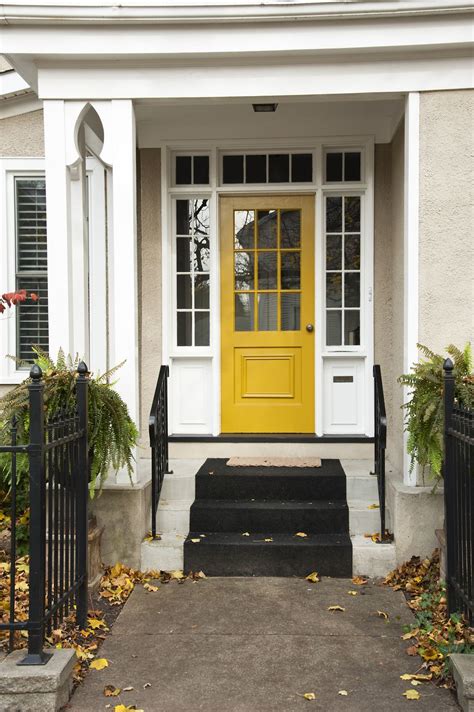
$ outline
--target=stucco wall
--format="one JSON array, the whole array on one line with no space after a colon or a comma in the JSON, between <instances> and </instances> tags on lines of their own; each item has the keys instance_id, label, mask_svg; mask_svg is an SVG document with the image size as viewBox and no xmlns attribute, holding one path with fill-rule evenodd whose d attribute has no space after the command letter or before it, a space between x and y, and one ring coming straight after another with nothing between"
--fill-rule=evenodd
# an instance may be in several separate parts
<instances>
[{"instance_id":1,"label":"stucco wall","mask_svg":"<svg viewBox=\"0 0 474 712\"><path fill-rule=\"evenodd\" d=\"M474 90L422 93L420 99L420 228L419 341L436 351L442 351L450 342L462 347L467 341L474 342L474 173L472 159L474 148Z\"/></svg>"},{"instance_id":2,"label":"stucco wall","mask_svg":"<svg viewBox=\"0 0 474 712\"><path fill-rule=\"evenodd\" d=\"M147 428L149 411L161 363L162 324L161 269L161 162L159 149L152 148L139 150L139 185L138 189L139 215L138 226L139 230L138 265L139 272L138 279L139 296L141 305L139 326L140 342L140 371L141 433L143 445L148 446Z\"/></svg>"},{"instance_id":3,"label":"stucco wall","mask_svg":"<svg viewBox=\"0 0 474 712\"><path fill-rule=\"evenodd\" d=\"M40 157L44 156L44 144L43 111L39 110L6 118L0 120L0 157L15 157L19 156L32 157Z\"/></svg>"},{"instance_id":4,"label":"stucco wall","mask_svg":"<svg viewBox=\"0 0 474 712\"><path fill-rule=\"evenodd\" d=\"M391 143L376 145L375 149L374 242L374 340L375 362L381 365L384 387L388 424L388 442L387 451L388 459L397 470L401 471L403 462L403 437L402 390L395 380L403 371L403 245L404 137L404 126L402 122L399 126Z\"/></svg>"}]
</instances>

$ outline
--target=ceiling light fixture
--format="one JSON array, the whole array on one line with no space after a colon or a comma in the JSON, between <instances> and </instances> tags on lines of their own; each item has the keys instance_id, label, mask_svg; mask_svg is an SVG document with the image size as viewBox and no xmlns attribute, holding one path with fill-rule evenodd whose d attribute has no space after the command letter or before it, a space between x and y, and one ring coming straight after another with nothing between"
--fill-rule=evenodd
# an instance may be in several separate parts
<instances>
[{"instance_id":1,"label":"ceiling light fixture","mask_svg":"<svg viewBox=\"0 0 474 712\"><path fill-rule=\"evenodd\" d=\"M268 113L275 112L279 104L275 103L255 103L253 104L252 104L254 112L259 113Z\"/></svg>"}]
</instances>

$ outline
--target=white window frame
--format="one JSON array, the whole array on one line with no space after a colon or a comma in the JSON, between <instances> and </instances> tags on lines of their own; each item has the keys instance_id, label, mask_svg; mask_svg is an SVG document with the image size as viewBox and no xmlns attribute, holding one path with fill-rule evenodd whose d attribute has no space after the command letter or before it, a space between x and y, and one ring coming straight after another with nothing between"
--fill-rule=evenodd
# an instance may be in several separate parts
<instances>
[{"instance_id":1,"label":"white window frame","mask_svg":"<svg viewBox=\"0 0 474 712\"><path fill-rule=\"evenodd\" d=\"M324 435L324 363L326 359L346 359L352 357L363 364L364 380L364 419L363 434L373 436L372 389L372 367L374 356L373 336L374 328L373 318L374 162L374 136L352 136L347 137L308 137L297 139L241 139L216 141L206 140L190 140L156 143L161 150L161 183L163 212L162 231L162 280L163 288L162 311L162 361L170 365L172 379L174 366L184 359L201 359L208 362L212 371L212 389L209 434L215 436L221 433L220 402L221 398L220 349L220 269L219 198L227 194L284 194L290 193L314 195L316 215L315 228L315 368L315 402L316 436ZM326 194L340 194L363 195L363 213L361 229L361 287L361 342L360 346L325 347L325 284L325 229L324 198ZM176 258L173 236L173 224L172 199L189 197L193 195L210 198L212 207L210 214L211 274L210 279L211 347L176 347L174 266ZM313 152L313 183L221 184L222 154L237 153ZM205 189L195 186L173 186L173 156L177 153L190 156L208 152L210 156L210 185ZM325 182L325 154L327 150L338 151L361 150L361 182ZM171 413L170 422L173 422L173 403L171 398L170 403Z\"/></svg>"},{"instance_id":2,"label":"white window frame","mask_svg":"<svg viewBox=\"0 0 474 712\"><path fill-rule=\"evenodd\" d=\"M16 290L16 221L15 198L15 178L37 177L45 178L44 158L22 158L6 158L0 159L0 289L10 292ZM19 370L13 360L5 358L6 354L16 355L17 347L17 311L14 307L0 315L0 385L14 385L22 382L27 375L24 368Z\"/></svg>"}]
</instances>

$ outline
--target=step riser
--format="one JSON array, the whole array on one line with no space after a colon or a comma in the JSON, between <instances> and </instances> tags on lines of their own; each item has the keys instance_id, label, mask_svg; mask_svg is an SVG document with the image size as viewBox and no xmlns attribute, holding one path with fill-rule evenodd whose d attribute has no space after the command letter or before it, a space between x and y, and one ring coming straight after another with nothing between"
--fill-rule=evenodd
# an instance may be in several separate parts
<instances>
[{"instance_id":1,"label":"step riser","mask_svg":"<svg viewBox=\"0 0 474 712\"><path fill-rule=\"evenodd\" d=\"M352 550L350 545L315 547L310 551L306 547L298 551L293 547L267 545L264 551L262 547L222 545L218 547L203 547L198 551L199 544L186 543L184 550L184 571L196 571L203 570L207 576L305 576L314 571L324 576L341 577L350 577L352 573Z\"/></svg>"},{"instance_id":2,"label":"step riser","mask_svg":"<svg viewBox=\"0 0 474 712\"><path fill-rule=\"evenodd\" d=\"M347 476L347 498L350 499L367 500L374 503L378 502L378 491L376 478L369 476L363 478L359 477L353 477Z\"/></svg>"},{"instance_id":3,"label":"step riser","mask_svg":"<svg viewBox=\"0 0 474 712\"><path fill-rule=\"evenodd\" d=\"M234 456L245 457L317 457L329 459L347 459L364 460L373 457L374 445L369 443L324 443L266 442L262 443L256 442L170 442L169 447L169 458L229 458Z\"/></svg>"},{"instance_id":4,"label":"step riser","mask_svg":"<svg viewBox=\"0 0 474 712\"><path fill-rule=\"evenodd\" d=\"M267 475L262 476L252 475L241 476L237 475L215 476L200 476L196 476L196 499L226 499L289 500L344 500L346 496L346 482L344 477L308 477L295 475L293 478Z\"/></svg>"},{"instance_id":5,"label":"step riser","mask_svg":"<svg viewBox=\"0 0 474 712\"><path fill-rule=\"evenodd\" d=\"M161 504L159 504L157 514L157 532L172 532L187 535L190 529L190 501L181 508L167 509L169 508L160 508Z\"/></svg>"},{"instance_id":6,"label":"step riser","mask_svg":"<svg viewBox=\"0 0 474 712\"><path fill-rule=\"evenodd\" d=\"M320 509L316 512L310 509L276 510L261 508L255 509L237 508L230 508L226 509L224 505L218 509L201 507L193 505L191 509L191 516L190 523L191 531L210 532L254 532L259 531L274 532L334 533L348 531L349 516L347 508L335 509Z\"/></svg>"}]
</instances>

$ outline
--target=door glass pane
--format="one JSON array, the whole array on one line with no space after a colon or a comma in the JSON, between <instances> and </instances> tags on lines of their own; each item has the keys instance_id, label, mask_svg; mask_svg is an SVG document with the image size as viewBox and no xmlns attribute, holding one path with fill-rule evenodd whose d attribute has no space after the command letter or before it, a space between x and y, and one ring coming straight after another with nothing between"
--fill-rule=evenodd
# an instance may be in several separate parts
<instances>
[{"instance_id":1,"label":"door glass pane","mask_svg":"<svg viewBox=\"0 0 474 712\"><path fill-rule=\"evenodd\" d=\"M347 345L360 345L360 310L345 310L344 315L344 343Z\"/></svg>"},{"instance_id":2,"label":"door glass pane","mask_svg":"<svg viewBox=\"0 0 474 712\"><path fill-rule=\"evenodd\" d=\"M289 183L289 154L269 154L269 182L274 183L282 182Z\"/></svg>"},{"instance_id":3,"label":"door glass pane","mask_svg":"<svg viewBox=\"0 0 474 712\"><path fill-rule=\"evenodd\" d=\"M258 331L274 331L278 329L277 304L278 295L275 293L258 293Z\"/></svg>"},{"instance_id":4,"label":"door glass pane","mask_svg":"<svg viewBox=\"0 0 474 712\"><path fill-rule=\"evenodd\" d=\"M266 155L246 155L246 176L245 183L264 183L267 181L266 172Z\"/></svg>"},{"instance_id":5,"label":"door glass pane","mask_svg":"<svg viewBox=\"0 0 474 712\"><path fill-rule=\"evenodd\" d=\"M326 312L326 342L328 346L341 345L342 333L341 324L342 326L342 314L341 310L332 310Z\"/></svg>"},{"instance_id":6,"label":"door glass pane","mask_svg":"<svg viewBox=\"0 0 474 712\"><path fill-rule=\"evenodd\" d=\"M235 331L254 331L254 294L241 294L235 294Z\"/></svg>"},{"instance_id":7,"label":"door glass pane","mask_svg":"<svg viewBox=\"0 0 474 712\"><path fill-rule=\"evenodd\" d=\"M243 161L244 159L243 155L227 155L223 157L223 184L240 184L244 182L244 178Z\"/></svg>"},{"instance_id":8,"label":"door glass pane","mask_svg":"<svg viewBox=\"0 0 474 712\"><path fill-rule=\"evenodd\" d=\"M342 273L328 273L326 276L326 307L342 307Z\"/></svg>"},{"instance_id":9,"label":"door glass pane","mask_svg":"<svg viewBox=\"0 0 474 712\"><path fill-rule=\"evenodd\" d=\"M326 232L342 232L342 197L338 196L339 197L328 197L326 200Z\"/></svg>"},{"instance_id":10,"label":"door glass pane","mask_svg":"<svg viewBox=\"0 0 474 712\"><path fill-rule=\"evenodd\" d=\"M345 269L351 270L354 269L356 270L360 269L360 235L347 235L345 238L344 257L345 263Z\"/></svg>"},{"instance_id":11,"label":"door glass pane","mask_svg":"<svg viewBox=\"0 0 474 712\"><path fill-rule=\"evenodd\" d=\"M195 312L195 346L208 346L210 342L210 317L209 312Z\"/></svg>"},{"instance_id":12,"label":"door glass pane","mask_svg":"<svg viewBox=\"0 0 474 712\"><path fill-rule=\"evenodd\" d=\"M280 221L281 225L280 229L281 233L281 248L300 248L300 233L301 227L300 210L281 210Z\"/></svg>"},{"instance_id":13,"label":"door glass pane","mask_svg":"<svg viewBox=\"0 0 474 712\"><path fill-rule=\"evenodd\" d=\"M361 177L361 156L360 152L348 152L344 154L344 181L360 181Z\"/></svg>"},{"instance_id":14,"label":"door glass pane","mask_svg":"<svg viewBox=\"0 0 474 712\"><path fill-rule=\"evenodd\" d=\"M191 184L192 180L191 171L191 156L176 156L176 185L187 185Z\"/></svg>"},{"instance_id":15,"label":"door glass pane","mask_svg":"<svg viewBox=\"0 0 474 712\"><path fill-rule=\"evenodd\" d=\"M345 232L360 232L360 196L350 196L344 198L344 214Z\"/></svg>"},{"instance_id":16,"label":"door glass pane","mask_svg":"<svg viewBox=\"0 0 474 712\"><path fill-rule=\"evenodd\" d=\"M180 235L186 235L190 234L191 230L191 201L185 200L176 200L176 212L177 234Z\"/></svg>"},{"instance_id":17,"label":"door glass pane","mask_svg":"<svg viewBox=\"0 0 474 712\"><path fill-rule=\"evenodd\" d=\"M209 238L205 236L194 235L194 270L198 272L205 272L210 270L210 259Z\"/></svg>"},{"instance_id":18,"label":"door glass pane","mask_svg":"<svg viewBox=\"0 0 474 712\"><path fill-rule=\"evenodd\" d=\"M300 289L300 252L281 252L281 289Z\"/></svg>"},{"instance_id":19,"label":"door glass pane","mask_svg":"<svg viewBox=\"0 0 474 712\"><path fill-rule=\"evenodd\" d=\"M234 252L235 260L235 290L250 290L254 289L255 280L254 277L254 252Z\"/></svg>"},{"instance_id":20,"label":"door glass pane","mask_svg":"<svg viewBox=\"0 0 474 712\"><path fill-rule=\"evenodd\" d=\"M346 273L344 281L344 301L345 307L358 307L360 304L360 274L358 273Z\"/></svg>"},{"instance_id":21,"label":"door glass pane","mask_svg":"<svg viewBox=\"0 0 474 712\"><path fill-rule=\"evenodd\" d=\"M176 256L177 270L179 272L187 272L191 271L191 239L182 237L183 238L177 238L177 252Z\"/></svg>"},{"instance_id":22,"label":"door glass pane","mask_svg":"<svg viewBox=\"0 0 474 712\"><path fill-rule=\"evenodd\" d=\"M202 235L209 235L209 199L200 199L193 202L194 230L195 234Z\"/></svg>"},{"instance_id":23,"label":"door glass pane","mask_svg":"<svg viewBox=\"0 0 474 712\"><path fill-rule=\"evenodd\" d=\"M260 209L257 213L258 222L257 229L257 248L277 248L277 211L275 210L264 211Z\"/></svg>"},{"instance_id":24,"label":"door glass pane","mask_svg":"<svg viewBox=\"0 0 474 712\"><path fill-rule=\"evenodd\" d=\"M194 293L194 297L195 301L194 304L195 308L200 309L204 309L209 308L209 275L196 275L195 278Z\"/></svg>"},{"instance_id":25,"label":"door glass pane","mask_svg":"<svg viewBox=\"0 0 474 712\"><path fill-rule=\"evenodd\" d=\"M286 331L300 330L300 293L288 293L281 295L281 330Z\"/></svg>"},{"instance_id":26,"label":"door glass pane","mask_svg":"<svg viewBox=\"0 0 474 712\"><path fill-rule=\"evenodd\" d=\"M277 289L277 251L272 252L258 252L258 289Z\"/></svg>"},{"instance_id":27,"label":"door glass pane","mask_svg":"<svg viewBox=\"0 0 474 712\"><path fill-rule=\"evenodd\" d=\"M342 269L342 235L328 235L326 242L326 270L338 270Z\"/></svg>"},{"instance_id":28,"label":"door glass pane","mask_svg":"<svg viewBox=\"0 0 474 712\"><path fill-rule=\"evenodd\" d=\"M292 154L291 165L291 178L292 182L312 182L313 178L312 173L312 154Z\"/></svg>"},{"instance_id":29,"label":"door glass pane","mask_svg":"<svg viewBox=\"0 0 474 712\"><path fill-rule=\"evenodd\" d=\"M192 308L192 303L191 292L192 278L190 275L177 275L177 305L178 309L187 308Z\"/></svg>"},{"instance_id":30,"label":"door glass pane","mask_svg":"<svg viewBox=\"0 0 474 712\"><path fill-rule=\"evenodd\" d=\"M177 312L177 346L188 346L192 345L192 312Z\"/></svg>"},{"instance_id":31,"label":"door glass pane","mask_svg":"<svg viewBox=\"0 0 474 712\"><path fill-rule=\"evenodd\" d=\"M254 210L244 211L234 211L234 225L235 245L235 249L250 249L254 248Z\"/></svg>"}]
</instances>

